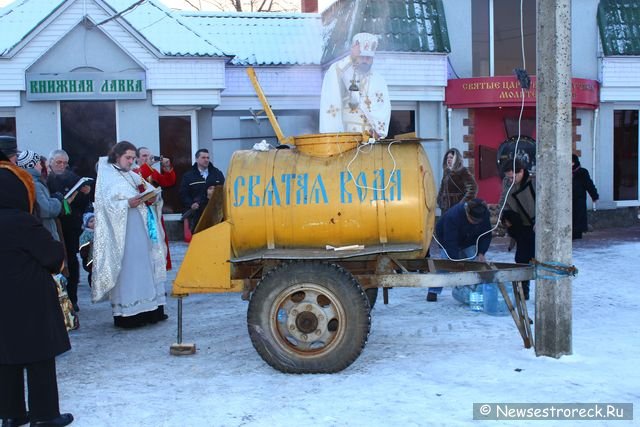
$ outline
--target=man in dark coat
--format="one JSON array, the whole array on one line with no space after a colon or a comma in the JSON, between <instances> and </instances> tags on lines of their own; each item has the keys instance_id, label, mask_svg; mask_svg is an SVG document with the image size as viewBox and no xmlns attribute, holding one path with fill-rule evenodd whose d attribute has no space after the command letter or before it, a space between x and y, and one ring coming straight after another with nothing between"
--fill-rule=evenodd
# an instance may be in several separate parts
<instances>
[{"instance_id":1,"label":"man in dark coat","mask_svg":"<svg viewBox=\"0 0 640 427\"><path fill-rule=\"evenodd\" d=\"M65 204L69 207L70 213L61 215L60 220L64 242L69 273L67 288L69 298L73 304L74 310L79 311L77 292L80 268L77 256L79 249L79 238L82 232L82 218L91 201L89 194L91 189L89 185L83 185L75 196L71 195ZM71 188L79 181L80 177L68 168L69 158L65 150L54 150L50 155L49 163L51 171L48 175L47 185L52 196L62 199Z\"/></svg>"},{"instance_id":2,"label":"man in dark coat","mask_svg":"<svg viewBox=\"0 0 640 427\"><path fill-rule=\"evenodd\" d=\"M492 240L490 216L486 203L481 199L476 198L466 202L460 202L448 210L439 220L436 225L435 236L445 252L444 255L451 260L474 259L481 262L485 262L485 255ZM437 294L441 293L442 287L428 288L427 301L433 302L437 301Z\"/></svg>"},{"instance_id":3,"label":"man in dark coat","mask_svg":"<svg viewBox=\"0 0 640 427\"><path fill-rule=\"evenodd\" d=\"M588 231L587 214L587 191L595 204L599 200L599 195L587 169L581 167L578 156L574 154L572 157L572 172L573 177L572 182L572 215L573 231L572 235L573 239L582 239L582 233Z\"/></svg>"},{"instance_id":4,"label":"man in dark coat","mask_svg":"<svg viewBox=\"0 0 640 427\"><path fill-rule=\"evenodd\" d=\"M504 224L509 234L516 242L515 263L528 263L535 255L535 224L536 208L535 179L519 159L507 161L502 168L504 173L503 188L499 204L504 207L503 217L511 225ZM529 300L530 285L529 281L523 281L522 286L525 299Z\"/></svg>"},{"instance_id":5,"label":"man in dark coat","mask_svg":"<svg viewBox=\"0 0 640 427\"><path fill-rule=\"evenodd\" d=\"M211 164L208 149L199 149L195 155L195 162L190 170L184 174L181 183L179 192L183 205L187 209L191 230L193 232L208 201L207 194L208 187L223 185L225 179L223 173Z\"/></svg>"},{"instance_id":6,"label":"man in dark coat","mask_svg":"<svg viewBox=\"0 0 640 427\"><path fill-rule=\"evenodd\" d=\"M56 285L51 275L60 271L64 258L64 250L61 243L54 240L50 233L32 213L35 200L35 187L30 174L7 161L0 160L0 265L3 277L0 283L0 394L0 417L4 426L18 426L31 422L32 426L56 425L63 426L73 422L72 414L60 414L55 363L56 356L70 349L70 344L58 299ZM24 373L25 369L27 374L29 413L25 405Z\"/></svg>"}]
</instances>

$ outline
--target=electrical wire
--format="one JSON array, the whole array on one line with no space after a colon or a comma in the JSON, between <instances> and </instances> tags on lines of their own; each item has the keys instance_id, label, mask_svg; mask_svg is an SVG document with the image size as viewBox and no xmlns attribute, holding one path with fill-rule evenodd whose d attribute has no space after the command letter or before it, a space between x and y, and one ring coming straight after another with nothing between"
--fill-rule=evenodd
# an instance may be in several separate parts
<instances>
[{"instance_id":1,"label":"electrical wire","mask_svg":"<svg viewBox=\"0 0 640 427\"><path fill-rule=\"evenodd\" d=\"M146 0L140 0L132 4L123 10L108 18L96 24L96 28L110 21L123 16L134 9L143 4Z\"/></svg>"},{"instance_id":2,"label":"electrical wire","mask_svg":"<svg viewBox=\"0 0 640 427\"><path fill-rule=\"evenodd\" d=\"M451 258L446 250L436 236L435 229L432 237L440 247L448 259L452 261L462 261L473 260L478 256L479 242L482 237L489 233L493 233L498 227L501 221L502 214L505 208L507 201L516 182L515 177L515 169L519 144L521 137L521 126L524 109L525 91L521 84L521 103L518 121L518 133L514 149L512 169L514 173L514 176L504 198L502 205L497 216L496 224L489 230L479 235L476 240L475 245L475 251L474 255L470 257L457 259ZM523 7L523 0L520 0L520 29L521 51L522 56L523 70L526 70L526 59L524 43Z\"/></svg>"},{"instance_id":3,"label":"electrical wire","mask_svg":"<svg viewBox=\"0 0 640 427\"><path fill-rule=\"evenodd\" d=\"M370 186L362 185L358 184L350 168L352 164L358 157L361 152L365 154L371 152L373 145L377 143L372 137L366 142L364 142L358 145L354 156L347 165L347 171L352 180L352 181L357 188L384 192L390 185L395 173L397 169L397 164L395 159L391 151L391 147L396 141L394 140L389 142L387 146L387 151L393 163L393 167L388 180L384 187L385 188L368 187ZM364 147L369 149L367 151L363 151Z\"/></svg>"}]
</instances>

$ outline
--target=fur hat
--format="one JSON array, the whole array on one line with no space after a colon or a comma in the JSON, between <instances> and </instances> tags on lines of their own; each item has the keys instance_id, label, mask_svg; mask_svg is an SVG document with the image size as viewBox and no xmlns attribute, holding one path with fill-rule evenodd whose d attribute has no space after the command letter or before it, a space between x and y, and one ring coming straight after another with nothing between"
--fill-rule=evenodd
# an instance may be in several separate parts
<instances>
[{"instance_id":1,"label":"fur hat","mask_svg":"<svg viewBox=\"0 0 640 427\"><path fill-rule=\"evenodd\" d=\"M18 167L12 163L4 161L0 163L0 208L16 208L31 213L35 203L36 197L34 181L29 173L23 169Z\"/></svg>"},{"instance_id":2,"label":"fur hat","mask_svg":"<svg viewBox=\"0 0 640 427\"><path fill-rule=\"evenodd\" d=\"M465 203L465 210L474 223L478 223L485 219L488 215L488 209L486 203L481 199L477 198L469 201Z\"/></svg>"},{"instance_id":3,"label":"fur hat","mask_svg":"<svg viewBox=\"0 0 640 427\"><path fill-rule=\"evenodd\" d=\"M352 46L359 45L360 51L360 56L366 56L373 57L378 46L378 36L373 34L367 33L358 33L353 37L352 42Z\"/></svg>"},{"instance_id":4,"label":"fur hat","mask_svg":"<svg viewBox=\"0 0 640 427\"><path fill-rule=\"evenodd\" d=\"M32 169L36 167L36 165L40 163L40 155L35 152L31 150L25 150L20 152L19 152L16 160L16 164L21 167L25 169Z\"/></svg>"},{"instance_id":5,"label":"fur hat","mask_svg":"<svg viewBox=\"0 0 640 427\"><path fill-rule=\"evenodd\" d=\"M11 157L17 153L17 145L16 138L10 135L0 135L0 151L7 157Z\"/></svg>"}]
</instances>

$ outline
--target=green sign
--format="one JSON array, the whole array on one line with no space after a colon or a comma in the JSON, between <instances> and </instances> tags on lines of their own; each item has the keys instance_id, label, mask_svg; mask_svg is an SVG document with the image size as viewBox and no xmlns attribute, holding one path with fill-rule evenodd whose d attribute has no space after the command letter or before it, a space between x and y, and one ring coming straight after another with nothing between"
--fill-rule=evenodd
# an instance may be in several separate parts
<instances>
[{"instance_id":1,"label":"green sign","mask_svg":"<svg viewBox=\"0 0 640 427\"><path fill-rule=\"evenodd\" d=\"M132 99L146 99L145 72L113 73L90 73L86 73L26 74L26 97L28 101L63 100L109 100Z\"/></svg>"}]
</instances>

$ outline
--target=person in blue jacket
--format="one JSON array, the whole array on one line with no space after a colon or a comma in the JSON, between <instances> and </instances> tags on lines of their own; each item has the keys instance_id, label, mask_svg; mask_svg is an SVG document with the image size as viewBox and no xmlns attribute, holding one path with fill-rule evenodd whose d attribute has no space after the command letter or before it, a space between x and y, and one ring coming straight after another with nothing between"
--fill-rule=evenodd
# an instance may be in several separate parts
<instances>
[{"instance_id":1,"label":"person in blue jacket","mask_svg":"<svg viewBox=\"0 0 640 427\"><path fill-rule=\"evenodd\" d=\"M490 245L492 238L490 216L486 203L481 199L476 198L466 202L460 202L445 212L436 225L435 236L443 250L443 256L454 261L473 260L484 262L486 253ZM427 301L432 302L437 301L437 295L441 293L442 287L428 289Z\"/></svg>"}]
</instances>

